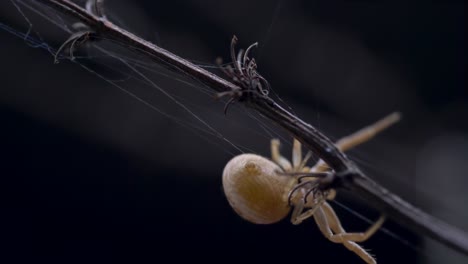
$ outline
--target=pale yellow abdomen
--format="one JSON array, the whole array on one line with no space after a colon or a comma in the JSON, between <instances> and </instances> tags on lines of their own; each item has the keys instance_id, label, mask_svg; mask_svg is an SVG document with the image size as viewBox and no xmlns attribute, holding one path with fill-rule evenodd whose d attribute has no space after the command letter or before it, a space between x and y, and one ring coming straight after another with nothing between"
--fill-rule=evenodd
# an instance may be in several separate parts
<instances>
[{"instance_id":1,"label":"pale yellow abdomen","mask_svg":"<svg viewBox=\"0 0 468 264\"><path fill-rule=\"evenodd\" d=\"M278 175L277 172L281 170L278 165L267 159L257 155L251 154L243 154L232 158L225 167L223 174L223 186L225 194L230 204L236 212L243 218L251 222L258 224L269 224L279 221L288 215L290 208L287 199L287 194L294 179L284 175Z\"/></svg>"}]
</instances>

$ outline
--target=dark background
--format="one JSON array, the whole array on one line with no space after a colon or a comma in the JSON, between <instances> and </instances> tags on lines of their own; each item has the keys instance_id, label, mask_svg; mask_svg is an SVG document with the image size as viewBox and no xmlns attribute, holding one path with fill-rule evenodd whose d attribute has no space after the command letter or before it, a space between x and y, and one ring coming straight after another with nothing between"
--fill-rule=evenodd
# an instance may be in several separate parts
<instances>
[{"instance_id":1,"label":"dark background","mask_svg":"<svg viewBox=\"0 0 468 264\"><path fill-rule=\"evenodd\" d=\"M208 261L350 263L363 263L360 259L343 247L327 241L319 232L312 220L295 227L286 220L271 226L257 226L242 220L229 207L221 188L221 173L225 163L239 152L215 136L202 137L154 111L93 74L66 60L53 65L53 56L43 49L33 48L21 38L0 29L0 148L1 262L7 263L148 263L186 261ZM299 115L335 139L352 132L397 109L405 116L401 123L350 154L371 177L417 206L468 231L467 191L468 147L468 96L464 78L465 69L464 6L463 2L386 4L368 2L344 3L337 1L166 1L107 1L109 16L135 33L187 59L212 64L218 55L227 58L230 39L234 33L239 37L241 48L259 40L261 46L255 52L261 72L286 104ZM223 104L206 95L198 101L184 93L187 87L176 80L155 75L154 81L166 90L180 89L183 103L193 103L198 114L236 144L243 144L257 153L268 155L269 137L236 105L225 118L222 114ZM419 250L380 232L363 245L383 263L464 263L467 259L436 243L431 243L390 221L384 226ZM57 48L67 39L67 34L23 8L33 27L50 46ZM0 3L0 23L10 26L18 32L26 32L29 24L8 0ZM348 195L340 195L340 201L372 219L378 214L363 202ZM367 224L352 214L338 208L337 213L349 231L365 230ZM183 114L152 97L150 102L169 114L186 118ZM89 60L82 61L100 73L107 71L99 65L115 63L101 58L98 65ZM285 142L284 150L289 157L290 142ZM123 84L128 90L133 83L124 80Z\"/></svg>"}]
</instances>

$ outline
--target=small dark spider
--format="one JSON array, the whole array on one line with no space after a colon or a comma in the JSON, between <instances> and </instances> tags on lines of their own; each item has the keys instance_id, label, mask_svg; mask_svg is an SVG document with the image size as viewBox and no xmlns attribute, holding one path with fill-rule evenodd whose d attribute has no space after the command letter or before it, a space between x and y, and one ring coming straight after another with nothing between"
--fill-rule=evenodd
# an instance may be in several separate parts
<instances>
[{"instance_id":1,"label":"small dark spider","mask_svg":"<svg viewBox=\"0 0 468 264\"><path fill-rule=\"evenodd\" d=\"M217 97L219 98L225 96L231 96L231 98L226 105L225 112L227 111L227 107L235 100L240 98L244 92L249 92L258 94L262 96L266 96L269 94L270 86L266 79L257 72L257 65L255 59L248 57L249 53L252 48L258 46L257 42L249 46L245 51L241 49L236 55L235 46L238 40L236 36L233 36L231 43L231 48L230 52L231 54L232 64L222 65L222 59L218 58L217 62L221 69L235 84L239 85L242 89L241 91L230 91L219 93Z\"/></svg>"},{"instance_id":2,"label":"small dark spider","mask_svg":"<svg viewBox=\"0 0 468 264\"><path fill-rule=\"evenodd\" d=\"M72 24L72 27L76 32L71 35L58 49L54 57L54 63L59 63L59 57L62 52L66 49L68 49L69 55L69 59L73 61L75 59L74 52L77 48L91 41L96 41L97 33L90 29L90 27L80 22ZM104 20L106 19L103 8L103 0L87 0L86 5L86 10L93 15L97 16Z\"/></svg>"},{"instance_id":3,"label":"small dark spider","mask_svg":"<svg viewBox=\"0 0 468 264\"><path fill-rule=\"evenodd\" d=\"M81 23L75 23L73 26L74 29L78 30L77 32L72 34L58 49L54 57L54 63L59 63L59 57L62 52L67 48L69 52L69 59L73 61L75 59L74 52L77 48L81 46L90 41L95 41L97 35L94 31L89 30L87 26Z\"/></svg>"}]
</instances>

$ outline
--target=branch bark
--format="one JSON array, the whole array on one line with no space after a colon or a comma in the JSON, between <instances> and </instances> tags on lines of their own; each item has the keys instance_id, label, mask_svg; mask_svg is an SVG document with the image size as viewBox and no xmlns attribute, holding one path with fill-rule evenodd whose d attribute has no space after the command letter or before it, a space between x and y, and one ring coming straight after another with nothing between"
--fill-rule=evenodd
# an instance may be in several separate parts
<instances>
[{"instance_id":1,"label":"branch bark","mask_svg":"<svg viewBox=\"0 0 468 264\"><path fill-rule=\"evenodd\" d=\"M468 256L468 237L467 233L432 216L413 206L367 177L345 154L337 149L332 141L311 125L284 109L270 98L253 93L246 93L240 100L247 106L255 110L289 132L293 136L327 163L335 172L335 177L323 187L343 188L351 191L363 198L370 204L397 222L418 233L430 237L451 248ZM242 88L211 73L174 54L151 43L115 25L106 19L104 14L97 16L68 0L34 0L45 4L86 24L99 35L104 37L114 39L123 44L130 49L143 54L175 71L183 73L205 84L217 92L236 91L243 91ZM102 1L98 1L101 9L102 11Z\"/></svg>"}]
</instances>

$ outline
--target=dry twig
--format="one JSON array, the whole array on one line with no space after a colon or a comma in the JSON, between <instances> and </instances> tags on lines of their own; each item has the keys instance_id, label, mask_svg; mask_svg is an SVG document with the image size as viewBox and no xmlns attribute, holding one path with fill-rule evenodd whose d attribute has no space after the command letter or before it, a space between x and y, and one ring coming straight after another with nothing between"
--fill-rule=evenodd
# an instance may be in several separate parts
<instances>
[{"instance_id":1,"label":"dry twig","mask_svg":"<svg viewBox=\"0 0 468 264\"><path fill-rule=\"evenodd\" d=\"M284 109L269 97L258 93L225 80L168 51L140 38L108 21L103 13L102 0L95 3L95 8L98 12L92 13L68 0L35 0L43 3L84 23L98 35L114 40L137 52L141 53L177 72L182 72L195 79L202 82L217 92L231 92L237 95L236 99L258 112L286 130L327 163L336 172L330 181L322 182L322 188L343 188L351 191L359 196L394 220L420 234L428 236L468 256L468 235L463 231L440 220L418 209L387 190L369 178L344 154L336 148L332 141L312 126Z\"/></svg>"}]
</instances>

